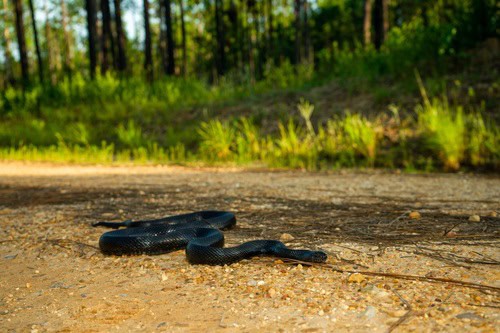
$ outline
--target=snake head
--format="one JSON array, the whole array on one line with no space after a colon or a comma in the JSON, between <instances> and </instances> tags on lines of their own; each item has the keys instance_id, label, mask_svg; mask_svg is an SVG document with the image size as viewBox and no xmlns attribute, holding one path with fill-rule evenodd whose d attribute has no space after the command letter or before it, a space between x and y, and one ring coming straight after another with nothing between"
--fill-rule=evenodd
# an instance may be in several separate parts
<instances>
[{"instance_id":1,"label":"snake head","mask_svg":"<svg viewBox=\"0 0 500 333\"><path fill-rule=\"evenodd\" d=\"M309 259L308 257L308 261L316 263L322 263L326 262L327 258L327 254L325 252L319 251L312 251L310 257Z\"/></svg>"}]
</instances>

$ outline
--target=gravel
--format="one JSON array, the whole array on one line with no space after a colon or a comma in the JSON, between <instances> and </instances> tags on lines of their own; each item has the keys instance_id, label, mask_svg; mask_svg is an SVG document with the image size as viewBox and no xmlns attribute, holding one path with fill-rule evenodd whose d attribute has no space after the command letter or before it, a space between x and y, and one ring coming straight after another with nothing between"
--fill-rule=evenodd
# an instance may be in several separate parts
<instances>
[{"instance_id":1,"label":"gravel","mask_svg":"<svg viewBox=\"0 0 500 333\"><path fill-rule=\"evenodd\" d=\"M4 164L0 166L0 260L3 264L0 273L0 330L96 332L105 331L147 331L183 332L187 331L300 332L360 331L383 332L395 327L400 331L469 331L496 332L498 325L498 293L493 290L484 291L446 283L433 283L362 274L366 272L413 275L457 280L499 287L498 254L498 218L489 213L498 210L500 178L465 175L411 175L340 173L266 172L148 167L60 167L41 165ZM208 208L234 210L239 221L236 229L225 232L228 246L259 238L286 239L290 246L324 250L329 254L329 267L305 266L271 258L256 258L227 266L190 266L181 251L155 256L105 257L96 249L102 229L91 228L90 224L100 219L113 220L143 217L157 217ZM419 228L427 223L448 228L422 233ZM382 224L386 235L395 235L389 244L382 232L374 238ZM483 216L479 222L467 223L470 215ZM417 210L422 216L417 220L411 219L408 213ZM356 225L363 225L370 234L363 235ZM416 244L406 240L419 234Z\"/></svg>"}]
</instances>

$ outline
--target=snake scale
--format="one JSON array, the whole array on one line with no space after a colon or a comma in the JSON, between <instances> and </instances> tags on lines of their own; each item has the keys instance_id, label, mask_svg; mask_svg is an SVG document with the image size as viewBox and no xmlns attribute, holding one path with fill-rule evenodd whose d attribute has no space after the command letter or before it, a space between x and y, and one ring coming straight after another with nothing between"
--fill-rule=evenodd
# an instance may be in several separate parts
<instances>
[{"instance_id":1,"label":"snake scale","mask_svg":"<svg viewBox=\"0 0 500 333\"><path fill-rule=\"evenodd\" d=\"M99 244L101 250L104 254L115 255L154 254L161 254L185 248L187 259L192 264L222 265L229 264L258 255L265 255L311 262L324 262L327 258L326 253L320 251L300 250L287 248L282 242L275 240L258 240L250 241L234 247L224 248L224 235L221 230L229 229L236 224L236 219L233 213L221 211L201 211L187 214L171 216L159 219L117 222L97 222L92 225L96 227L101 226L116 229L105 233L100 237Z\"/></svg>"}]
</instances>

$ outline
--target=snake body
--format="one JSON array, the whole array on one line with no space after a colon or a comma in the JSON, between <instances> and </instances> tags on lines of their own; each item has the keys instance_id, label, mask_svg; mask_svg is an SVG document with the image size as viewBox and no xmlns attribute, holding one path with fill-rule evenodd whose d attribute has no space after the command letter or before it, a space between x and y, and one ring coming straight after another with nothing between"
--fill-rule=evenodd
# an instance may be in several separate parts
<instances>
[{"instance_id":1,"label":"snake body","mask_svg":"<svg viewBox=\"0 0 500 333\"><path fill-rule=\"evenodd\" d=\"M224 234L220 231L233 227L236 223L236 219L233 213L221 211L202 211L150 220L116 222L98 222L92 225L117 229L124 227L126 228L107 232L100 237L99 244L101 250L104 254L117 255L148 254L161 254L185 248L187 259L192 264L225 265L258 255L267 255L310 262L325 262L328 256L323 252L317 251L288 249L282 242L275 240L260 240L250 241L234 247L224 248Z\"/></svg>"}]
</instances>

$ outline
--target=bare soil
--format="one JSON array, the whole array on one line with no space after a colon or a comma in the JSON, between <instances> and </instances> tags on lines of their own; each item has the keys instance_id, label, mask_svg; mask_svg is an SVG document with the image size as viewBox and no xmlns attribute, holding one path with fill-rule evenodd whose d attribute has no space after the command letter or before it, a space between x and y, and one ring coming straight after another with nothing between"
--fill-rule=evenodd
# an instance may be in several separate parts
<instances>
[{"instance_id":1,"label":"bare soil","mask_svg":"<svg viewBox=\"0 0 500 333\"><path fill-rule=\"evenodd\" d=\"M495 212L500 209L500 177L464 174L417 175L371 172L306 173L297 171L276 172L228 169L190 169L178 167L122 167L66 166L2 163L0 170L0 332L39 332L52 331L91 332L137 331L194 332L301 332L402 331L496 332L499 326L499 239L500 221ZM238 226L225 233L227 246L258 238L285 239L291 247L322 249L329 254L328 266L309 266L261 257L222 267L190 266L182 251L156 256L115 257L101 255L97 242L104 229L90 227L94 221L153 218L205 209L229 210L236 213ZM470 215L480 215L480 222L469 221ZM410 218L410 212L419 212L420 218Z\"/></svg>"}]
</instances>

